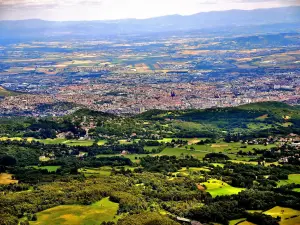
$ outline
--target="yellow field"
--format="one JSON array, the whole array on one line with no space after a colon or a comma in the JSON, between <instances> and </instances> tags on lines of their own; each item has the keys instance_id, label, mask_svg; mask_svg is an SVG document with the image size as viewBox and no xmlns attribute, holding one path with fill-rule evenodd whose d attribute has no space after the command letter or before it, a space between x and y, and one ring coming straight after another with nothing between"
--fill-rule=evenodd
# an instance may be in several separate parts
<instances>
[{"instance_id":1,"label":"yellow field","mask_svg":"<svg viewBox=\"0 0 300 225\"><path fill-rule=\"evenodd\" d=\"M263 213L265 214L274 217L280 216L281 218L280 225L300 225L300 211L289 208L279 207L281 206L277 206ZM292 217L294 218L291 218Z\"/></svg>"},{"instance_id":2,"label":"yellow field","mask_svg":"<svg viewBox=\"0 0 300 225\"><path fill-rule=\"evenodd\" d=\"M214 148L228 147L228 144L212 144L211 147Z\"/></svg>"},{"instance_id":3,"label":"yellow field","mask_svg":"<svg viewBox=\"0 0 300 225\"><path fill-rule=\"evenodd\" d=\"M13 180L12 178L12 174L4 173L0 173L0 184L5 185L9 184L13 184L18 183L18 180Z\"/></svg>"},{"instance_id":4,"label":"yellow field","mask_svg":"<svg viewBox=\"0 0 300 225\"><path fill-rule=\"evenodd\" d=\"M138 73L139 72L147 72L151 71L149 67L145 63L141 63L139 64L135 64L134 66Z\"/></svg>"}]
</instances>

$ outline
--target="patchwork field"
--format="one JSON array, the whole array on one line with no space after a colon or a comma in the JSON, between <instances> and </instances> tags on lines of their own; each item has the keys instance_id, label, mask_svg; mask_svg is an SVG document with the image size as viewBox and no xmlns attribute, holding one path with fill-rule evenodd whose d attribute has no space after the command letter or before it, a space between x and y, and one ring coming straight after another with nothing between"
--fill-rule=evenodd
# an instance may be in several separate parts
<instances>
[{"instance_id":1,"label":"patchwork field","mask_svg":"<svg viewBox=\"0 0 300 225\"><path fill-rule=\"evenodd\" d=\"M208 191L212 196L213 197L225 195L229 195L236 194L246 189L242 188L239 188L233 187L226 183L219 180L213 179L211 179L206 182L202 183L202 185L205 185L207 189L206 188L207 193Z\"/></svg>"},{"instance_id":2,"label":"patchwork field","mask_svg":"<svg viewBox=\"0 0 300 225\"><path fill-rule=\"evenodd\" d=\"M29 223L32 225L50 225L48 224L65 225L71 224L74 225L89 225L100 224L105 221L115 221L119 218L116 215L118 208L118 204L110 201L109 198L105 198L100 201L88 206L76 205L69 205L59 206L52 208L48 209L37 214L37 221Z\"/></svg>"}]
</instances>

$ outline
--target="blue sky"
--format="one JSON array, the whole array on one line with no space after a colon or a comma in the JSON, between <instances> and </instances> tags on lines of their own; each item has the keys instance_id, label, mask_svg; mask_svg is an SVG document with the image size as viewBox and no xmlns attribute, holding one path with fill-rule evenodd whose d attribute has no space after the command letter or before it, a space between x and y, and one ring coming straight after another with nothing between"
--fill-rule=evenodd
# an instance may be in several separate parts
<instances>
[{"instance_id":1,"label":"blue sky","mask_svg":"<svg viewBox=\"0 0 300 225\"><path fill-rule=\"evenodd\" d=\"M200 12L215 11L220 11L234 9L240 9L249 10L259 8L268 8L281 7L295 5L300 5L300 0L84 0L0 0L0 20L34 19L38 18L39 19L61 21L88 20L106 20L130 18L136 18L140 19L175 14L188 15Z\"/></svg>"}]
</instances>

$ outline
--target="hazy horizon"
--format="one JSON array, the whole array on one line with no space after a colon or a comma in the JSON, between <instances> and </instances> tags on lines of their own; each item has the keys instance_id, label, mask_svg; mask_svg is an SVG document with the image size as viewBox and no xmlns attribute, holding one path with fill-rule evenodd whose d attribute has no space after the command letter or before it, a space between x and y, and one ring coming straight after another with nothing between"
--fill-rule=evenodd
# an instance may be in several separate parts
<instances>
[{"instance_id":1,"label":"hazy horizon","mask_svg":"<svg viewBox=\"0 0 300 225\"><path fill-rule=\"evenodd\" d=\"M296 6L300 6L300 0L295 0L282 1L280 0L185 0L183 5L182 0L96 0L90 0L86 1L78 0L72 1L66 0L62 1L54 0L45 0L41 1L31 0L13 0L15 1L0 0L0 20L17 20L38 19L52 21L81 21L104 20L137 19L143 19L171 15L189 15L204 12L235 10L248 10L285 7Z\"/></svg>"}]
</instances>

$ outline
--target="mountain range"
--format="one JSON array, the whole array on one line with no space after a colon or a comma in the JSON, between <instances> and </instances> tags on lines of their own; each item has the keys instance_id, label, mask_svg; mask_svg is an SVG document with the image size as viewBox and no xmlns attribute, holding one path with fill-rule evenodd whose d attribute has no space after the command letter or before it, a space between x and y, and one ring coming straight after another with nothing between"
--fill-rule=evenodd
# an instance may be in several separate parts
<instances>
[{"instance_id":1,"label":"mountain range","mask_svg":"<svg viewBox=\"0 0 300 225\"><path fill-rule=\"evenodd\" d=\"M91 38L115 35L127 35L162 32L175 32L208 29L229 29L238 27L253 26L268 26L289 27L300 29L300 7L289 7L251 10L248 11L242 10L218 11L214 12L203 12L189 16L173 15L166 16L147 19L130 19L107 21L74 21L70 22L66 21L62 22L47 21L35 19L29 20L7 21L0 21L0 40L23 39L53 38L62 37L87 37Z\"/></svg>"}]
</instances>

